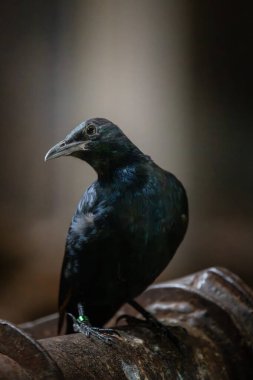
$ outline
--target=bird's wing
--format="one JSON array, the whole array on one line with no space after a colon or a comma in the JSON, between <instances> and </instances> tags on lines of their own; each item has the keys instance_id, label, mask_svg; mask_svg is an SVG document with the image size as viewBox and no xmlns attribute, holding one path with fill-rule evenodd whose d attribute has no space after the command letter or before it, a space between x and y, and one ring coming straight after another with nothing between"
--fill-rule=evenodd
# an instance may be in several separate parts
<instances>
[{"instance_id":1,"label":"bird's wing","mask_svg":"<svg viewBox=\"0 0 253 380\"><path fill-rule=\"evenodd\" d=\"M97 276L99 276L99 271L101 266L100 257L102 251L107 249L109 240L108 236L113 232L110 222L112 212L110 207L101 204L100 207L93 212L81 212L78 210L72 221L68 232L60 282L59 297L59 310L60 316L59 325L59 329L61 329L66 310L74 313L78 302L81 300L77 297L84 299L92 299L93 295L93 287L96 286L95 281Z\"/></svg>"}]
</instances>

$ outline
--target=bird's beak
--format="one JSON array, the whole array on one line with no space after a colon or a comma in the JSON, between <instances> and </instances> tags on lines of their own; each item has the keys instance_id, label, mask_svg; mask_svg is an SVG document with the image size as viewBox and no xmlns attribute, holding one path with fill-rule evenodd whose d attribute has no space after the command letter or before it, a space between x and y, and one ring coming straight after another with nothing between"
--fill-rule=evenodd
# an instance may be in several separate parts
<instances>
[{"instance_id":1,"label":"bird's beak","mask_svg":"<svg viewBox=\"0 0 253 380\"><path fill-rule=\"evenodd\" d=\"M44 159L44 161L48 161L48 160L56 158L62 156L69 155L73 152L79 150L84 150L85 148L85 143L84 141L80 142L81 141L69 142L65 141L67 140L62 140L50 149L47 153Z\"/></svg>"}]
</instances>

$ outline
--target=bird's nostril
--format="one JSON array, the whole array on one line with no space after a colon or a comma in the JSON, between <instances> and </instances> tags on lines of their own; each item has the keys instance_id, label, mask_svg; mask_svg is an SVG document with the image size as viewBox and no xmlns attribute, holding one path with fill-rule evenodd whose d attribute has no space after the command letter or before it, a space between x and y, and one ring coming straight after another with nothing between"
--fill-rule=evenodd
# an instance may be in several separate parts
<instances>
[{"instance_id":1,"label":"bird's nostril","mask_svg":"<svg viewBox=\"0 0 253 380\"><path fill-rule=\"evenodd\" d=\"M66 144L64 140L60 145L60 147L64 147Z\"/></svg>"}]
</instances>

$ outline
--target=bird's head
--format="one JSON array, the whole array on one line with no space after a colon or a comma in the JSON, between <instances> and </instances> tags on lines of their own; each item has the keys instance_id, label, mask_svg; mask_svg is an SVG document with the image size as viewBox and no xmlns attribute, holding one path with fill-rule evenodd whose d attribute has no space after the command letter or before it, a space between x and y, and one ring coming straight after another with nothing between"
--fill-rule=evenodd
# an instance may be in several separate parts
<instances>
[{"instance_id":1,"label":"bird's head","mask_svg":"<svg viewBox=\"0 0 253 380\"><path fill-rule=\"evenodd\" d=\"M62 156L73 156L81 159L87 162L98 172L109 167L119 166L132 160L136 157L143 154L139 150L124 134L118 127L107 119L98 118L94 118L85 121L76 127L61 141L52 147L47 153L45 157L45 161Z\"/></svg>"}]
</instances>

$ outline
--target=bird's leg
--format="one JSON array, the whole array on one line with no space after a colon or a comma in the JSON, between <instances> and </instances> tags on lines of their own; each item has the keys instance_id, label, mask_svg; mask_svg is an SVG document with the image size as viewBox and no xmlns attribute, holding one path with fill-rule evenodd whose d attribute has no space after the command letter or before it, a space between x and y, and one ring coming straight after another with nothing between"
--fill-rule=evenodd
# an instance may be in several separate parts
<instances>
[{"instance_id":1,"label":"bird's leg","mask_svg":"<svg viewBox=\"0 0 253 380\"><path fill-rule=\"evenodd\" d=\"M143 316L145 320L143 321L135 317L127 315L123 315L118 318L117 321L121 319L125 319L130 324L134 322L141 323L142 323L149 326L157 331L163 336L170 339L177 347L179 345L179 341L177 337L174 335L172 331L170 331L175 327L168 326L166 326L158 320L150 313L134 300L128 301L128 303Z\"/></svg>"},{"instance_id":2,"label":"bird's leg","mask_svg":"<svg viewBox=\"0 0 253 380\"><path fill-rule=\"evenodd\" d=\"M69 313L67 314L72 318L73 322L73 330L76 332L82 333L86 335L87 337L91 337L92 336L104 342L109 344L113 343L113 341L112 337L119 336L121 335L116 331L112 329L102 328L95 327L91 326L89 319L86 314L85 314L83 305L79 302L77 306L78 308L78 317L76 318L73 314Z\"/></svg>"}]
</instances>

